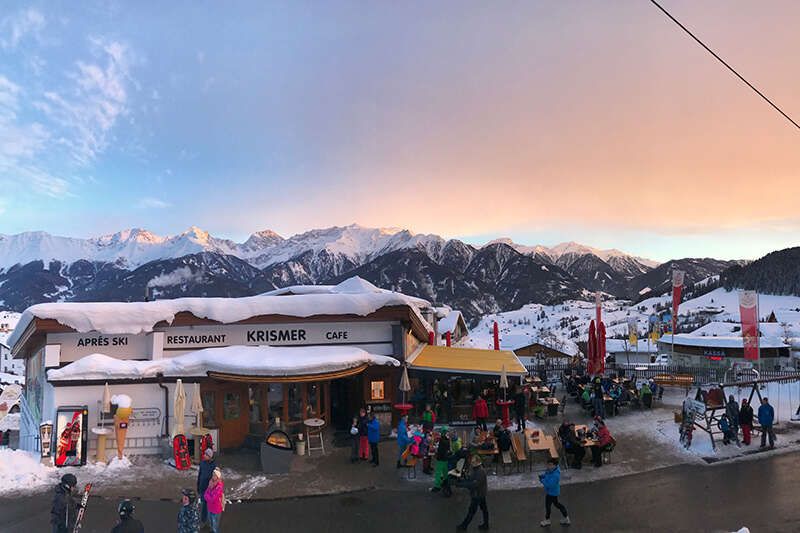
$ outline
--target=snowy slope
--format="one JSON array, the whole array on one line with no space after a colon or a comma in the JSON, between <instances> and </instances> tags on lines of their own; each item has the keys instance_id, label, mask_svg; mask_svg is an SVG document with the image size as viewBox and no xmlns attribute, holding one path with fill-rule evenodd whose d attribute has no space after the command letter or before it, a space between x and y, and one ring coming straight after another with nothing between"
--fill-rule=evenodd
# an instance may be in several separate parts
<instances>
[{"instance_id":1,"label":"snowy slope","mask_svg":"<svg viewBox=\"0 0 800 533\"><path fill-rule=\"evenodd\" d=\"M558 305L528 304L514 311L485 315L476 327L472 328L468 339L462 342L466 345L490 349L493 345L492 332L493 323L497 321L500 328L501 343L512 349L524 345L519 339L541 340L561 345L561 348L571 348L575 342L587 341L589 322L595 318L594 302L571 300ZM701 296L681 303L679 309L679 330L694 331L696 335L730 334L740 320L738 305L738 292L719 288ZM628 334L628 317L635 317L639 335L642 339L647 331L649 316L654 313L659 314L671 307L671 296L663 296L648 299L632 305L625 301L611 300L603 301L603 320L606 325L608 338L625 338ZM780 323L761 325L765 335L778 337L800 333L800 297L792 296L760 295L759 308L762 321L774 311Z\"/></svg>"}]
</instances>

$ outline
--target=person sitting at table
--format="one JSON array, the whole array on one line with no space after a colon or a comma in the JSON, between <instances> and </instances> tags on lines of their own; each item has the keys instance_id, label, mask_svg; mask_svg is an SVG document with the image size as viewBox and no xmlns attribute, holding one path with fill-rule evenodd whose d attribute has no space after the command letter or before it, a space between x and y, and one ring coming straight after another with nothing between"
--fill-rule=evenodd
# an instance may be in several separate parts
<instances>
[{"instance_id":1,"label":"person sitting at table","mask_svg":"<svg viewBox=\"0 0 800 533\"><path fill-rule=\"evenodd\" d=\"M586 386L584 386L583 392L581 397L582 403L584 407L588 407L591 403L591 394L590 387Z\"/></svg>"},{"instance_id":2,"label":"person sitting at table","mask_svg":"<svg viewBox=\"0 0 800 533\"><path fill-rule=\"evenodd\" d=\"M472 437L470 445L476 448L481 446L485 440L483 432L480 426L476 426L473 431Z\"/></svg>"},{"instance_id":3,"label":"person sitting at table","mask_svg":"<svg viewBox=\"0 0 800 533\"><path fill-rule=\"evenodd\" d=\"M643 405L648 408L648 409L652 407L652 391L649 386L647 382L642 384L640 392L641 400Z\"/></svg>"},{"instance_id":4,"label":"person sitting at table","mask_svg":"<svg viewBox=\"0 0 800 533\"><path fill-rule=\"evenodd\" d=\"M559 429L559 438L560 438L564 448L565 454L573 456L571 467L577 469L581 469L582 465L582 461L585 455L585 450L580 442L577 438L575 428L575 424L564 422Z\"/></svg>"},{"instance_id":5,"label":"person sitting at table","mask_svg":"<svg viewBox=\"0 0 800 533\"><path fill-rule=\"evenodd\" d=\"M499 439L500 435L505 429L504 427L501 419L497 419L492 431L493 436L495 440Z\"/></svg>"},{"instance_id":6,"label":"person sitting at table","mask_svg":"<svg viewBox=\"0 0 800 533\"><path fill-rule=\"evenodd\" d=\"M506 428L503 428L499 435L497 439L498 447L500 452L505 452L510 450L512 446L512 439L510 431Z\"/></svg>"},{"instance_id":7,"label":"person sitting at table","mask_svg":"<svg viewBox=\"0 0 800 533\"><path fill-rule=\"evenodd\" d=\"M596 432L597 443L591 447L593 463L595 467L602 467L602 452L613 449L615 441L603 420L598 417L595 418Z\"/></svg>"}]
</instances>

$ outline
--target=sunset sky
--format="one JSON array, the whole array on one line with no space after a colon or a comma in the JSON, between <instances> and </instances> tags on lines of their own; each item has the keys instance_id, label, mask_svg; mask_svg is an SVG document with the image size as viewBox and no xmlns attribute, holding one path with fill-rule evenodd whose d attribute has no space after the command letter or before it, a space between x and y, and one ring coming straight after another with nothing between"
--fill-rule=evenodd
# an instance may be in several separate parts
<instances>
[{"instance_id":1,"label":"sunset sky","mask_svg":"<svg viewBox=\"0 0 800 533\"><path fill-rule=\"evenodd\" d=\"M66 2L46 4L3 2L0 12L0 233L42 230L69 236L94 236L138 225L166 235L197 225L216 235L243 240L251 232L268 228L285 235L332 225L398 226L479 243L504 235L526 244L573 240L597 247L614 247L658 260L689 256L752 259L774 249L797 245L800 232L800 133L645 0L614 1L512 2ZM800 122L800 2L662 0L664 6Z\"/></svg>"}]
</instances>

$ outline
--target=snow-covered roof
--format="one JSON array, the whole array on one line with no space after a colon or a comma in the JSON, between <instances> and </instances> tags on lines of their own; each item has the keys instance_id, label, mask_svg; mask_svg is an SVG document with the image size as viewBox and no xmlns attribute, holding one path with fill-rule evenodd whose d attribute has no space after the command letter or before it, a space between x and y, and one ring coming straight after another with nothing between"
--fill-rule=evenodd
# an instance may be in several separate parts
<instances>
[{"instance_id":1,"label":"snow-covered roof","mask_svg":"<svg viewBox=\"0 0 800 533\"><path fill-rule=\"evenodd\" d=\"M695 336L691 334L676 334L675 339L675 345L718 348L743 348L743 340L741 336ZM787 344L780 338L762 336L758 339L760 348L788 348ZM670 333L662 336L659 342L665 345L670 345L672 341Z\"/></svg>"},{"instance_id":2,"label":"snow-covered roof","mask_svg":"<svg viewBox=\"0 0 800 533\"><path fill-rule=\"evenodd\" d=\"M206 318L222 323L231 323L262 315L281 315L295 317L308 317L318 315L351 315L366 316L386 306L406 306L419 316L420 322L430 330L429 326L419 313L419 308L431 306L426 300L381 289L358 277L352 277L335 286L297 286L285 289L293 289L298 292L289 293L276 291L256 296L237 298L183 298L145 302L63 303L47 303L34 305L24 311L8 342L12 347L17 343L25 330L34 318L53 319L80 332L95 331L106 334L136 334L152 331L154 326L161 321L171 323L179 312L188 312L200 318Z\"/></svg>"},{"instance_id":3,"label":"snow-covered roof","mask_svg":"<svg viewBox=\"0 0 800 533\"><path fill-rule=\"evenodd\" d=\"M21 376L19 375L2 372L0 372L0 384L12 384L25 385L25 376Z\"/></svg>"},{"instance_id":4,"label":"snow-covered roof","mask_svg":"<svg viewBox=\"0 0 800 533\"><path fill-rule=\"evenodd\" d=\"M451 311L438 321L437 326L439 334L443 335L448 332L452 334L454 333L460 318L463 323L463 317L460 311Z\"/></svg>"},{"instance_id":5,"label":"snow-covered roof","mask_svg":"<svg viewBox=\"0 0 800 533\"><path fill-rule=\"evenodd\" d=\"M352 369L364 365L400 366L399 361L391 357L372 354L356 347L348 346L279 347L259 346L231 346L203 349L166 359L141 361L116 359L99 353L86 356L61 368L48 371L48 381L136 379L154 378L160 373L167 377L204 377L210 372L252 376L283 377L322 374Z\"/></svg>"},{"instance_id":6,"label":"snow-covered roof","mask_svg":"<svg viewBox=\"0 0 800 533\"><path fill-rule=\"evenodd\" d=\"M11 430L20 430L20 425L21 413L10 413L0 419L0 432L3 432Z\"/></svg>"}]
</instances>

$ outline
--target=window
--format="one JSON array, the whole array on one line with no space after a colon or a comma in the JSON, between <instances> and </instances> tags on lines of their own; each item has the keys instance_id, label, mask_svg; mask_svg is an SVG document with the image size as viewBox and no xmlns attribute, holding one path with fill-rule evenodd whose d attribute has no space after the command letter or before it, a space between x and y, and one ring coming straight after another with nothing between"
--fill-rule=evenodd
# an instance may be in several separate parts
<instances>
[{"instance_id":1,"label":"window","mask_svg":"<svg viewBox=\"0 0 800 533\"><path fill-rule=\"evenodd\" d=\"M223 409L223 420L235 420L240 417L241 405L241 397L239 393L233 392L227 392L224 394Z\"/></svg>"},{"instance_id":2,"label":"window","mask_svg":"<svg viewBox=\"0 0 800 533\"><path fill-rule=\"evenodd\" d=\"M267 385L268 389L267 395L269 415L270 420L283 417L283 384L279 383L271 383Z\"/></svg>"},{"instance_id":3,"label":"window","mask_svg":"<svg viewBox=\"0 0 800 533\"><path fill-rule=\"evenodd\" d=\"M210 428L217 427L215 416L215 393L206 391L201 393L201 397L203 409L203 425Z\"/></svg>"},{"instance_id":4,"label":"window","mask_svg":"<svg viewBox=\"0 0 800 533\"><path fill-rule=\"evenodd\" d=\"M385 390L384 386L385 382L381 380L381 381L371 381L370 391L371 389L370 399L374 401L377 400L385 400Z\"/></svg>"},{"instance_id":5,"label":"window","mask_svg":"<svg viewBox=\"0 0 800 533\"><path fill-rule=\"evenodd\" d=\"M289 421L298 421L303 419L301 388L302 384L295 383L287 384L288 390L288 415Z\"/></svg>"}]
</instances>

